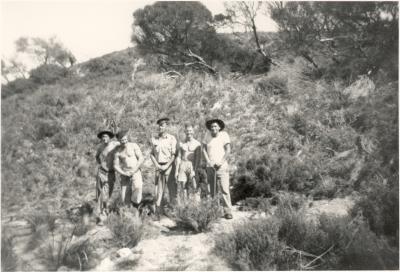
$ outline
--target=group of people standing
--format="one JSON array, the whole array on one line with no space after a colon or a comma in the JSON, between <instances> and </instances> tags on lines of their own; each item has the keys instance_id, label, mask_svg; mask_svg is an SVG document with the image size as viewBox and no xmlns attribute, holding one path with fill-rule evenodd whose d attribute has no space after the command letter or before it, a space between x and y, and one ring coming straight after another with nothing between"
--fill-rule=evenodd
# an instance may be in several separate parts
<instances>
[{"instance_id":1,"label":"group of people standing","mask_svg":"<svg viewBox=\"0 0 400 272\"><path fill-rule=\"evenodd\" d=\"M183 142L178 142L174 136L168 133L169 118L162 118L157 120L158 130L157 136L150 139L151 147L150 157L155 169L155 212L159 215L164 204L164 193L168 187L170 202L186 200L190 201L189 196L191 191L200 189L202 197L215 197L219 191L222 195L222 200L224 208L224 215L226 219L232 219L231 202L229 187L229 173L228 158L231 148L230 136L224 131L225 125L221 119L213 119L206 121L206 128L210 131L210 135L202 143L194 138L194 128L192 124L185 124L185 133L186 137ZM97 151L96 156L98 167L96 182L96 194L99 212L103 214L108 212L109 199L112 195L117 173L120 175L121 194L122 202L128 201L135 207L139 207L142 199L142 192L143 182L141 168L144 161L144 157L138 144L129 141L128 130L122 130L115 134L109 130L101 130L97 136L102 142ZM131 199L125 200L127 190L132 190ZM112 141L115 135L118 141Z\"/></svg>"}]
</instances>

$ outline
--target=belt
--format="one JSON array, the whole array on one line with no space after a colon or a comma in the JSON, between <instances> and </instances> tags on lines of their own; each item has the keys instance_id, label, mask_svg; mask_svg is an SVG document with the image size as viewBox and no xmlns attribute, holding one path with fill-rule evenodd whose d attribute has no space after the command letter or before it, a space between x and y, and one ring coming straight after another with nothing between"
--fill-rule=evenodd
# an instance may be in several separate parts
<instances>
[{"instance_id":1,"label":"belt","mask_svg":"<svg viewBox=\"0 0 400 272\"><path fill-rule=\"evenodd\" d=\"M158 162L159 165L165 165L169 162Z\"/></svg>"}]
</instances>

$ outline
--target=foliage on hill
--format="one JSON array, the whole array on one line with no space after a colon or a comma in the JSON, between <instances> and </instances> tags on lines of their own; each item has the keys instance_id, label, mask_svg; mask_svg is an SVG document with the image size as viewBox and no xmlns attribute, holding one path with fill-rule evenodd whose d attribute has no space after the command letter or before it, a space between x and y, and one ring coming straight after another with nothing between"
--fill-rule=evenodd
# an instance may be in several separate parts
<instances>
[{"instance_id":1,"label":"foliage on hill","mask_svg":"<svg viewBox=\"0 0 400 272\"><path fill-rule=\"evenodd\" d=\"M156 130L154 122L160 115L169 115L172 120L171 132L179 139L184 138L181 125L189 120L197 126L196 137L203 140L205 132L204 121L211 116L218 116L226 121L227 129L232 138L233 196L235 201L248 197L271 196L278 190L292 190L319 198L351 193L354 189L362 192L369 189L371 183L386 183L386 190L396 190L398 173L397 116L392 113L397 111L397 82L388 83L378 78L375 85L365 76L349 87L340 81L328 83L322 80L314 81L307 76L310 69L300 58L293 63L282 65L267 76L250 76L239 79L224 77L215 78L206 74L191 73L175 78L144 70L138 71L133 83L128 73L99 76L91 74L81 77L66 79L52 85L43 85L32 95L18 94L8 98L2 107L2 190L2 204L4 208L26 205L34 206L42 202L51 203L55 209L65 209L90 198L87 192L93 192L95 165L93 158L97 142L96 131L112 119L121 128L129 128L132 139L138 143L146 155L149 151L148 139ZM152 190L153 171L148 161L143 170L146 190ZM392 212L390 205L382 210L389 218ZM359 206L365 211L368 204ZM360 93L367 96L353 97ZM393 203L398 203L394 195Z\"/></svg>"},{"instance_id":2,"label":"foliage on hill","mask_svg":"<svg viewBox=\"0 0 400 272\"><path fill-rule=\"evenodd\" d=\"M361 74L375 73L380 69L385 70L391 78L397 78L398 74L398 4L393 2L306 2L275 2L269 4L271 18L278 24L281 35L283 47L294 52L311 63L319 70L324 70L325 76L346 78L352 80Z\"/></svg>"}]
</instances>

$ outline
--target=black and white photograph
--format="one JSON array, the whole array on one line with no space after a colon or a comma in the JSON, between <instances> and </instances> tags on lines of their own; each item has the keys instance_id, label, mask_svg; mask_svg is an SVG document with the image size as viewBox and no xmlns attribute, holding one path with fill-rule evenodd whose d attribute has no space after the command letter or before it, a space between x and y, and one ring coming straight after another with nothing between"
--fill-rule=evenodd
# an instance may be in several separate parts
<instances>
[{"instance_id":1,"label":"black and white photograph","mask_svg":"<svg viewBox=\"0 0 400 272\"><path fill-rule=\"evenodd\" d=\"M399 116L398 105L399 1L232 1L63 0L1 0L1 271L178 271L399 270Z\"/></svg>"}]
</instances>

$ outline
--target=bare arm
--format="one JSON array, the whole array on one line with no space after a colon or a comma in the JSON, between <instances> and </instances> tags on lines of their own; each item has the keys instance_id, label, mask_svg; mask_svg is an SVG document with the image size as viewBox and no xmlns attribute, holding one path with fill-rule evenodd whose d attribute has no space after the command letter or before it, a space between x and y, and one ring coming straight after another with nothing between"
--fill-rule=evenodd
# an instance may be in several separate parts
<instances>
[{"instance_id":1,"label":"bare arm","mask_svg":"<svg viewBox=\"0 0 400 272\"><path fill-rule=\"evenodd\" d=\"M155 166L157 168L155 169L160 169L161 166L159 165L153 153L153 151L150 155L151 160Z\"/></svg>"},{"instance_id":2,"label":"bare arm","mask_svg":"<svg viewBox=\"0 0 400 272\"><path fill-rule=\"evenodd\" d=\"M135 155L138 161L137 165L134 170L133 173L136 173L140 168L144 161L144 158L142 153L139 147L140 146L136 146L134 149L135 153Z\"/></svg>"},{"instance_id":3,"label":"bare arm","mask_svg":"<svg viewBox=\"0 0 400 272\"><path fill-rule=\"evenodd\" d=\"M181 161L181 153L180 148L178 148L176 158L176 166L175 177L177 178L179 171L179 169Z\"/></svg>"},{"instance_id":4,"label":"bare arm","mask_svg":"<svg viewBox=\"0 0 400 272\"><path fill-rule=\"evenodd\" d=\"M231 144L229 143L225 144L224 147L225 153L221 161L221 164L226 161L227 161L229 155L231 151Z\"/></svg>"},{"instance_id":5,"label":"bare arm","mask_svg":"<svg viewBox=\"0 0 400 272\"><path fill-rule=\"evenodd\" d=\"M98 148L96 154L95 159L96 157L96 162L99 164L101 164L100 158L101 150L100 152L101 148Z\"/></svg>"}]
</instances>

